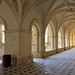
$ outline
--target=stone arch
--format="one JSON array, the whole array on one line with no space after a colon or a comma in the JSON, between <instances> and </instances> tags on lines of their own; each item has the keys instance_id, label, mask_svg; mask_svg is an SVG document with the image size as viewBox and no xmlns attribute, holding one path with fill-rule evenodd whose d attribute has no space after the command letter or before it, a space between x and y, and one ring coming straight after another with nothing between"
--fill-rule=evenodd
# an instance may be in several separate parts
<instances>
[{"instance_id":1,"label":"stone arch","mask_svg":"<svg viewBox=\"0 0 75 75\"><path fill-rule=\"evenodd\" d=\"M73 32L72 31L75 27L75 25L72 23L75 23L75 21L71 21L73 22L68 23L66 29L65 29L67 33L68 30L68 47L71 48L73 47L73 43L72 38L70 41L71 36L69 36L73 34L69 34ZM71 45L70 46L70 44L71 44Z\"/></svg>"},{"instance_id":2,"label":"stone arch","mask_svg":"<svg viewBox=\"0 0 75 75\"><path fill-rule=\"evenodd\" d=\"M65 10L66 13L63 15L65 15L65 16L63 17L62 18L60 21L63 22L61 21L65 18L66 14L70 11L70 10L66 8L64 4L57 6L53 11L49 12L49 15L48 13L47 17L45 21L45 25L47 25L48 21L52 20L52 17L59 13L64 12ZM61 27L57 28L60 29L60 28ZM72 15L71 14L71 16L72 16ZM61 25L61 24L60 23L60 25Z\"/></svg>"},{"instance_id":3,"label":"stone arch","mask_svg":"<svg viewBox=\"0 0 75 75\"><path fill-rule=\"evenodd\" d=\"M44 34L48 25L49 23L52 29L53 34L54 36L55 32L54 24L50 21L49 20L45 27Z\"/></svg>"},{"instance_id":4,"label":"stone arch","mask_svg":"<svg viewBox=\"0 0 75 75\"><path fill-rule=\"evenodd\" d=\"M73 26L69 27L69 41L70 39L69 43L70 41L69 47L72 48L73 47L73 43L74 39L73 41L73 36L75 28L75 25L71 25ZM75 23L75 22L74 21L74 23ZM75 35L74 34L74 36L75 36Z\"/></svg>"},{"instance_id":5,"label":"stone arch","mask_svg":"<svg viewBox=\"0 0 75 75\"><path fill-rule=\"evenodd\" d=\"M64 35L62 26L58 31L58 48L63 48L64 46L64 41L63 43L64 38L63 35Z\"/></svg>"},{"instance_id":6,"label":"stone arch","mask_svg":"<svg viewBox=\"0 0 75 75\"><path fill-rule=\"evenodd\" d=\"M69 32L68 29L65 33L65 47L69 47Z\"/></svg>"},{"instance_id":7,"label":"stone arch","mask_svg":"<svg viewBox=\"0 0 75 75\"><path fill-rule=\"evenodd\" d=\"M34 18L31 22L30 27L30 32L32 30L32 26L35 25L35 27L36 27L38 32L41 33L40 28L38 24L38 19Z\"/></svg>"},{"instance_id":8,"label":"stone arch","mask_svg":"<svg viewBox=\"0 0 75 75\"><path fill-rule=\"evenodd\" d=\"M7 29L7 24L5 20L3 19L5 18L0 17L0 25L1 23L0 28L1 26L0 31L1 29L0 34L1 32L0 36L2 36L2 38L0 38L0 53L2 56L5 52L5 48L6 38L5 32Z\"/></svg>"},{"instance_id":9,"label":"stone arch","mask_svg":"<svg viewBox=\"0 0 75 75\"><path fill-rule=\"evenodd\" d=\"M55 34L54 27L53 28L53 23L51 22L49 22L46 27L45 30L45 47L46 51L49 51L55 49L55 45L54 47L55 44L54 39L55 41L55 36L54 38ZM49 40L47 39L51 39L51 41Z\"/></svg>"},{"instance_id":10,"label":"stone arch","mask_svg":"<svg viewBox=\"0 0 75 75\"><path fill-rule=\"evenodd\" d=\"M33 19L30 26L30 31L32 32L32 36L31 41L33 38L34 42L32 40L31 42L32 44L31 45L32 49L33 53L32 51L33 57L40 57L39 53L41 52L41 45L40 47L41 43L41 31L37 21L39 20L37 19ZM36 51L35 49L36 46ZM34 29L33 30L33 28L34 28ZM35 31L34 32L34 30L35 30ZM34 37L35 37L35 38L34 39ZM33 51L33 49L34 49L34 50Z\"/></svg>"},{"instance_id":11,"label":"stone arch","mask_svg":"<svg viewBox=\"0 0 75 75\"><path fill-rule=\"evenodd\" d=\"M5 28L6 31L7 29L7 24L3 17L0 17L0 24L3 24Z\"/></svg>"}]
</instances>

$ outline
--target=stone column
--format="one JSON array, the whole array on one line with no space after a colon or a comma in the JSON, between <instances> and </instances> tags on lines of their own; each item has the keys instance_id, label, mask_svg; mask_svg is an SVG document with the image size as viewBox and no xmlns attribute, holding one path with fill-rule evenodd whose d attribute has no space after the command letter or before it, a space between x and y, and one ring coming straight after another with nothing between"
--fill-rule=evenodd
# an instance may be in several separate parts
<instances>
[{"instance_id":1,"label":"stone column","mask_svg":"<svg viewBox=\"0 0 75 75\"><path fill-rule=\"evenodd\" d=\"M5 31L6 36L5 37L5 54L11 54L12 58L12 64L16 65L17 64L18 65L27 65L32 63L33 61L33 57L31 53L31 32L30 31L26 31L21 29L16 29L18 30L11 30ZM17 63L15 64L13 63Z\"/></svg>"},{"instance_id":2,"label":"stone column","mask_svg":"<svg viewBox=\"0 0 75 75\"><path fill-rule=\"evenodd\" d=\"M69 33L69 50L70 48L70 31Z\"/></svg>"},{"instance_id":3,"label":"stone column","mask_svg":"<svg viewBox=\"0 0 75 75\"><path fill-rule=\"evenodd\" d=\"M69 50L69 34L67 34L67 46Z\"/></svg>"},{"instance_id":4,"label":"stone column","mask_svg":"<svg viewBox=\"0 0 75 75\"><path fill-rule=\"evenodd\" d=\"M62 36L61 39L61 48L64 48L64 36Z\"/></svg>"},{"instance_id":5,"label":"stone column","mask_svg":"<svg viewBox=\"0 0 75 75\"><path fill-rule=\"evenodd\" d=\"M55 37L55 43L56 51L58 54L58 34L56 34Z\"/></svg>"},{"instance_id":6,"label":"stone column","mask_svg":"<svg viewBox=\"0 0 75 75\"><path fill-rule=\"evenodd\" d=\"M66 50L65 38L65 31L64 34L64 50Z\"/></svg>"},{"instance_id":7,"label":"stone column","mask_svg":"<svg viewBox=\"0 0 75 75\"><path fill-rule=\"evenodd\" d=\"M52 48L55 49L55 36L53 34L52 39Z\"/></svg>"},{"instance_id":8,"label":"stone column","mask_svg":"<svg viewBox=\"0 0 75 75\"><path fill-rule=\"evenodd\" d=\"M72 49L73 47L73 33L72 35Z\"/></svg>"},{"instance_id":9,"label":"stone column","mask_svg":"<svg viewBox=\"0 0 75 75\"><path fill-rule=\"evenodd\" d=\"M33 63L33 58L31 48L32 45L31 44L32 39L31 41L31 36L32 32L31 31L27 31L23 30L21 32L20 39L21 37L20 42L20 47L22 54L22 64L24 65L28 65L32 63Z\"/></svg>"},{"instance_id":10,"label":"stone column","mask_svg":"<svg viewBox=\"0 0 75 75\"><path fill-rule=\"evenodd\" d=\"M58 50L58 30L56 25L55 34L55 43L56 53L60 52Z\"/></svg>"},{"instance_id":11,"label":"stone column","mask_svg":"<svg viewBox=\"0 0 75 75\"><path fill-rule=\"evenodd\" d=\"M38 44L40 43L39 39L40 41L39 36L39 32L37 32L37 53L39 53L39 49L40 45Z\"/></svg>"},{"instance_id":12,"label":"stone column","mask_svg":"<svg viewBox=\"0 0 75 75\"><path fill-rule=\"evenodd\" d=\"M17 63L18 54L19 48L19 31L17 30L13 30L15 29L11 30L13 29L6 31L5 32L5 47L4 54L11 54L12 59L11 63L12 61L12 65L16 65ZM20 52L20 54L21 54L21 53Z\"/></svg>"},{"instance_id":13,"label":"stone column","mask_svg":"<svg viewBox=\"0 0 75 75\"><path fill-rule=\"evenodd\" d=\"M53 47L53 49L56 49L56 37L54 33L53 39L54 37L54 41L52 42L54 42Z\"/></svg>"},{"instance_id":14,"label":"stone column","mask_svg":"<svg viewBox=\"0 0 75 75\"><path fill-rule=\"evenodd\" d=\"M40 51L41 57L44 57L45 55L45 35L42 31L41 35L40 33L39 36L41 38L40 47L41 45L41 50Z\"/></svg>"}]
</instances>

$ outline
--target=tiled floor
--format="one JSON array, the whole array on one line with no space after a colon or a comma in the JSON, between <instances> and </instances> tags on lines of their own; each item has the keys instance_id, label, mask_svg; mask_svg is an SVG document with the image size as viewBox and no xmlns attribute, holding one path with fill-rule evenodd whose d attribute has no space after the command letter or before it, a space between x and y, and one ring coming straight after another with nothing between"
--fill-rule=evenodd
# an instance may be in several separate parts
<instances>
[{"instance_id":1,"label":"tiled floor","mask_svg":"<svg viewBox=\"0 0 75 75\"><path fill-rule=\"evenodd\" d=\"M34 64L33 64L29 66L25 66L21 67L19 66L15 67L3 68L1 64L0 67L0 75L75 75L75 48L72 49L61 53L60 53L49 57L45 59L41 59L35 58L34 60Z\"/></svg>"}]
</instances>

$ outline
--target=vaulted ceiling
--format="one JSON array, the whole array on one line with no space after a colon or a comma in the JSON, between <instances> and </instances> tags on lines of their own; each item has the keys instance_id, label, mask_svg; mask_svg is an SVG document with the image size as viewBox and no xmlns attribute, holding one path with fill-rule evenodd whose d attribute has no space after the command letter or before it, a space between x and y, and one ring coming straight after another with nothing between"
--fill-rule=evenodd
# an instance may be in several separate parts
<instances>
[{"instance_id":1,"label":"vaulted ceiling","mask_svg":"<svg viewBox=\"0 0 75 75\"><path fill-rule=\"evenodd\" d=\"M74 26L75 22L75 0L0 0L0 4L3 2L5 2L11 10L13 13L15 17L19 23L22 23L26 15L30 10L34 10L40 17L42 20L43 18L43 22L47 22L45 21L49 20L51 21L54 20L59 29L61 26L65 26L65 28L70 27L68 26L72 27L70 26L74 27L75 25Z\"/></svg>"}]
</instances>

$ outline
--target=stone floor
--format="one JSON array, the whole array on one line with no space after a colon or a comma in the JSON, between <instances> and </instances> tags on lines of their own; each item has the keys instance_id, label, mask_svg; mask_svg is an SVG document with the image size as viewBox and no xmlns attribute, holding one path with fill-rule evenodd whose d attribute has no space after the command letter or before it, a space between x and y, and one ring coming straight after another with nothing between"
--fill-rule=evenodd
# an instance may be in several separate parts
<instances>
[{"instance_id":1,"label":"stone floor","mask_svg":"<svg viewBox=\"0 0 75 75\"><path fill-rule=\"evenodd\" d=\"M63 52L49 57L45 59L42 59L34 58L34 64L33 64L29 66L22 66L24 67L20 66L22 67L18 66L17 67L13 67L5 68L1 66L3 65L0 65L0 70L0 75L75 75L75 48L72 49L67 51L65 51ZM0 64L1 64L2 61L0 59Z\"/></svg>"}]
</instances>

